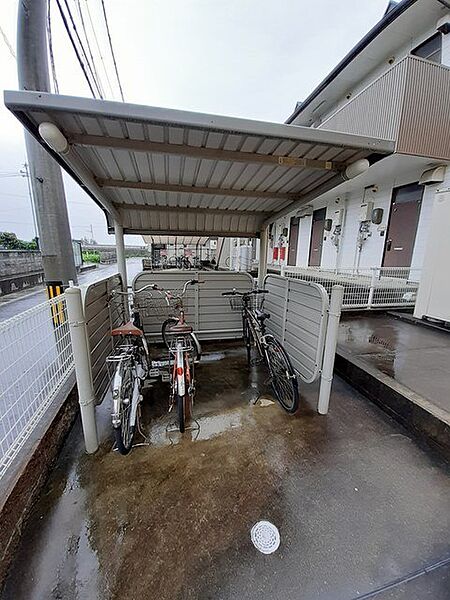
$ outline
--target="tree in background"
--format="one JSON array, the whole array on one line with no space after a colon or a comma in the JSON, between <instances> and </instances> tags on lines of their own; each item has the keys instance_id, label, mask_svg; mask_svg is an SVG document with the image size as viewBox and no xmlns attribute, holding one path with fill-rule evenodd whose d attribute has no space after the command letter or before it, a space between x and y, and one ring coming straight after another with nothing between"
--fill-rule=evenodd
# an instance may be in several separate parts
<instances>
[{"instance_id":1,"label":"tree in background","mask_svg":"<svg viewBox=\"0 0 450 600\"><path fill-rule=\"evenodd\" d=\"M31 241L26 241L18 239L15 233L9 232L0 232L0 249L11 250L38 250L37 238L35 238Z\"/></svg>"}]
</instances>

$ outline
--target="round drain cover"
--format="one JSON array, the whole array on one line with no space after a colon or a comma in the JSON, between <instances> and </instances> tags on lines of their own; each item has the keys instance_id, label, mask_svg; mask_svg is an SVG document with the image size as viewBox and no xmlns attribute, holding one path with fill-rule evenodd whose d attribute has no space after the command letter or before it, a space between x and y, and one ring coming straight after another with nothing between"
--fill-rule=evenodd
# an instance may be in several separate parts
<instances>
[{"instance_id":1,"label":"round drain cover","mask_svg":"<svg viewBox=\"0 0 450 600\"><path fill-rule=\"evenodd\" d=\"M270 554L276 551L280 544L280 535L276 526L267 521L260 521L253 526L251 530L251 540L255 547L261 552L265 554Z\"/></svg>"}]
</instances>

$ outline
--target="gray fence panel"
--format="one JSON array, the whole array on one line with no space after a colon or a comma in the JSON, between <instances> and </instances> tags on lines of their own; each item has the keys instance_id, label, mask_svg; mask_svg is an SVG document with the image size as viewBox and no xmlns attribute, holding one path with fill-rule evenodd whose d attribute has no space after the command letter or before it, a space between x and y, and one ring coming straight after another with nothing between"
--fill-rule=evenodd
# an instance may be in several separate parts
<instances>
[{"instance_id":1,"label":"gray fence panel","mask_svg":"<svg viewBox=\"0 0 450 600\"><path fill-rule=\"evenodd\" d=\"M235 288L241 291L248 291L252 289L253 283L251 276L247 273L217 271L185 271L170 270L154 272L144 271L138 274L133 282L133 289L137 291L150 283L154 283L167 290L181 289L185 281L193 278L205 283L189 287L183 303L185 309L186 321L193 326L200 340L236 339L242 337L242 326L241 313L232 311L228 299L222 296L222 292ZM161 325L164 317L149 309L143 317L143 327L145 335L151 339L160 340Z\"/></svg>"},{"instance_id":2,"label":"gray fence panel","mask_svg":"<svg viewBox=\"0 0 450 600\"><path fill-rule=\"evenodd\" d=\"M124 319L124 296L111 297L113 290L122 291L123 289L120 275L115 275L82 287L84 308L90 352L94 390L97 404L102 401L108 387L109 379L106 359L113 349L113 340L110 334L112 329L122 323Z\"/></svg>"},{"instance_id":3,"label":"gray fence panel","mask_svg":"<svg viewBox=\"0 0 450 600\"><path fill-rule=\"evenodd\" d=\"M271 316L267 323L268 332L272 334L282 342L291 359L292 363L302 380L308 383L312 383L320 377L328 316L329 301L327 292L321 285L299 280L294 280L271 274L265 278L265 288L270 292L265 298L265 308Z\"/></svg>"}]
</instances>

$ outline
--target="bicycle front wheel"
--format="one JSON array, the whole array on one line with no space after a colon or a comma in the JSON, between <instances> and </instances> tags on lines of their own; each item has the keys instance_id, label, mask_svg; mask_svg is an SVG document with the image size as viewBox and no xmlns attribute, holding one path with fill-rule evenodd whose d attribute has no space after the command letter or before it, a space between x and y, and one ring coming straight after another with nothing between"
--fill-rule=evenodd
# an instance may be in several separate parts
<instances>
[{"instance_id":1,"label":"bicycle front wheel","mask_svg":"<svg viewBox=\"0 0 450 600\"><path fill-rule=\"evenodd\" d=\"M119 391L118 412L118 423L114 427L114 435L117 448L120 454L125 455L129 453L131 449L135 430L135 424L131 422L132 406L132 402L134 383L134 379L131 372L131 369L127 369L124 373L121 386Z\"/></svg>"},{"instance_id":2,"label":"bicycle front wheel","mask_svg":"<svg viewBox=\"0 0 450 600\"><path fill-rule=\"evenodd\" d=\"M271 377L272 387L276 397L284 410L291 414L295 413L299 404L299 396L297 378L289 358L283 346L272 336L267 336L266 339L265 351L266 359Z\"/></svg>"},{"instance_id":3,"label":"bicycle front wheel","mask_svg":"<svg viewBox=\"0 0 450 600\"><path fill-rule=\"evenodd\" d=\"M247 355L247 361L249 368L251 365L251 351L253 340L252 332L251 331L250 327L246 318L244 318L244 324L243 328L244 332L244 342L246 347Z\"/></svg>"}]
</instances>

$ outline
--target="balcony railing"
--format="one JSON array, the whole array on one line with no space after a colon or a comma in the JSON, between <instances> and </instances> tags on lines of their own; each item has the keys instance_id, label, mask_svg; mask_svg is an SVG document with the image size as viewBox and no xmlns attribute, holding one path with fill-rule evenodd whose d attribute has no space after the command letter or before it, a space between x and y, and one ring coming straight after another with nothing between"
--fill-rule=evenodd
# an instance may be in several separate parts
<instances>
[{"instance_id":1,"label":"balcony railing","mask_svg":"<svg viewBox=\"0 0 450 600\"><path fill-rule=\"evenodd\" d=\"M322 284L330 295L333 285L339 284L344 287L343 310L359 309L410 308L414 306L421 274L420 269L405 267L341 268L337 269L329 269L317 267L300 267L282 266L279 273L286 277Z\"/></svg>"}]
</instances>

